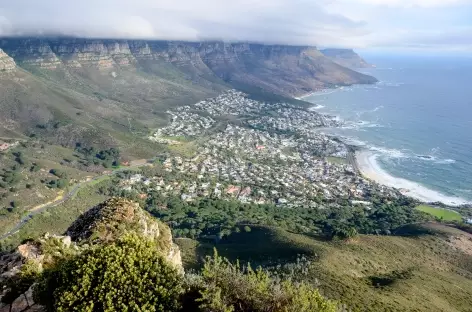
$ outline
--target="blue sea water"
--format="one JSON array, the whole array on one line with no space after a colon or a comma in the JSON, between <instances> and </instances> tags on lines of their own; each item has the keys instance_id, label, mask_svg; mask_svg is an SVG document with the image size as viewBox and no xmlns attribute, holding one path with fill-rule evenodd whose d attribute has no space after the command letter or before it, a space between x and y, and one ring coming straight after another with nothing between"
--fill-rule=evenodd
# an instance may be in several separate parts
<instances>
[{"instance_id":1,"label":"blue sea water","mask_svg":"<svg viewBox=\"0 0 472 312\"><path fill-rule=\"evenodd\" d=\"M348 142L362 146L375 155L375 160L382 169L391 176L415 182L445 196L459 197L472 203L472 58L442 57L384 57L368 57L369 62L378 66L361 71L376 77L380 81L377 85L347 87L317 93L304 99L313 103L318 112L336 115L345 121L346 126L340 129L332 129L328 131L345 138Z\"/></svg>"}]
</instances>

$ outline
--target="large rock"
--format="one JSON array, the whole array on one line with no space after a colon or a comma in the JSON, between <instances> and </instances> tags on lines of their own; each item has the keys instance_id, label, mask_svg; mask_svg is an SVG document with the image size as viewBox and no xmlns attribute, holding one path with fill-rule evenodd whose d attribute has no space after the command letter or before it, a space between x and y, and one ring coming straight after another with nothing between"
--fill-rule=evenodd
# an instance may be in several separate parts
<instances>
[{"instance_id":1,"label":"large rock","mask_svg":"<svg viewBox=\"0 0 472 312\"><path fill-rule=\"evenodd\" d=\"M38 272L42 271L44 266L55 263L56 259L61 258L65 253L70 254L73 252L79 252L79 248L72 243L70 237L46 234L37 240L26 242L18 247L16 251L12 253L3 255L0 259L0 312L43 311L42 307L35 304L32 294L32 289L31 285L27 285L27 289L23 289L21 294L17 297L17 295L11 299L2 300L6 298L11 298L11 296L3 297L8 294L10 289L8 285L12 282L18 284L22 267L26 264L33 265Z\"/></svg>"},{"instance_id":2,"label":"large rock","mask_svg":"<svg viewBox=\"0 0 472 312\"><path fill-rule=\"evenodd\" d=\"M174 267L182 271L182 265L179 247L173 243L171 232L169 227L165 224L155 219L145 211L139 207L139 204L129 200L121 198L113 198L89 210L76 220L67 231L67 235L71 237L73 241L80 242L84 242L93 244L100 243L108 243L115 240L120 237L125 233L134 231L136 233L148 237L156 242L160 251Z\"/></svg>"}]
</instances>

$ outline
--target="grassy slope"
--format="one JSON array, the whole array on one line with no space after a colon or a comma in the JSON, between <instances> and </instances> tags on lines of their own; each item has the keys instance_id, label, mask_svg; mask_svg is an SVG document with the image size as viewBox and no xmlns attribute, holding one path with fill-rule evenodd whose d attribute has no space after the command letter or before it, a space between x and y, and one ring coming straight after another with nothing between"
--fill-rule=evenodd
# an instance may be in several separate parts
<instances>
[{"instance_id":1,"label":"grassy slope","mask_svg":"<svg viewBox=\"0 0 472 312\"><path fill-rule=\"evenodd\" d=\"M426 205L419 205L416 209L432 215L445 221L460 221L462 220L462 216L458 213L454 211L448 209L438 208Z\"/></svg>"},{"instance_id":2,"label":"grassy slope","mask_svg":"<svg viewBox=\"0 0 472 312\"><path fill-rule=\"evenodd\" d=\"M79 216L90 208L104 201L108 197L97 194L96 189L103 181L98 181L95 184L82 188L74 198L62 204L47 210L35 216L24 225L19 232L2 241L5 246L16 246L22 241L28 238L38 237L47 232L53 234L63 234L66 230Z\"/></svg>"},{"instance_id":3,"label":"grassy slope","mask_svg":"<svg viewBox=\"0 0 472 312\"><path fill-rule=\"evenodd\" d=\"M338 299L352 307L361 311L469 311L472 306L472 257L452 248L447 242L447 237L439 235L427 235L419 237L369 236L361 236L352 242L326 242L305 236L268 228L254 228L251 233L234 234L229 241L216 246L221 254L232 259L239 259L256 263L263 263L271 259L294 260L297 254L306 254L316 259L313 269L308 278L312 280L318 279L325 294L332 298ZM208 243L201 244L187 239L180 239L176 241L182 247L184 261L189 267L196 266L196 261L206 254L211 253L213 245ZM393 271L404 272L411 270L411 277L397 280L390 286L379 288L372 286L371 278L392 275ZM440 231L447 229L449 235L461 235L465 233L454 229L440 227Z\"/></svg>"},{"instance_id":4,"label":"grassy slope","mask_svg":"<svg viewBox=\"0 0 472 312\"><path fill-rule=\"evenodd\" d=\"M72 186L77 181L83 180L89 177L93 177L97 173L82 171L73 166L77 159L73 155L73 150L54 145L47 145L39 143L28 142L27 144L19 146L5 153L0 153L0 174L5 169L9 169L18 164L15 160L15 156L11 153L20 151L22 153L25 164L20 167L18 173L21 178L19 182L13 185L13 188L0 188L0 235L9 230L29 211L33 210L40 205L52 201L63 193L67 192L68 188L62 190L58 189L52 189L46 186L47 182L58 179L57 177L50 173L50 169L57 169L66 174L66 178ZM8 212L7 208L13 200L18 205L13 212ZM41 169L35 173L30 170L33 164L37 164Z\"/></svg>"}]
</instances>

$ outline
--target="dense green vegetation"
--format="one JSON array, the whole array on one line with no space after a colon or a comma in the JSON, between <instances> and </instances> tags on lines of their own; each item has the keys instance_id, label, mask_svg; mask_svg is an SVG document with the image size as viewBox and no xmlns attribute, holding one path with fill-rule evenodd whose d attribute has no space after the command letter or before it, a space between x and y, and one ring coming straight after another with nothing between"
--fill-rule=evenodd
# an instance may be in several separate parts
<instances>
[{"instance_id":1,"label":"dense green vegetation","mask_svg":"<svg viewBox=\"0 0 472 312\"><path fill-rule=\"evenodd\" d=\"M429 214L441 220L446 221L460 221L462 220L462 216L458 213L452 210L444 208L434 207L427 205L420 205L415 208L421 211Z\"/></svg>"},{"instance_id":2,"label":"dense green vegetation","mask_svg":"<svg viewBox=\"0 0 472 312\"><path fill-rule=\"evenodd\" d=\"M178 307L178 300L181 289L181 280L176 270L171 268L165 261L157 250L157 246L153 242L142 237L126 236L113 244L92 248L45 271L35 289L36 301L47 307L47 311L163 311L176 311Z\"/></svg>"},{"instance_id":3,"label":"dense green vegetation","mask_svg":"<svg viewBox=\"0 0 472 312\"><path fill-rule=\"evenodd\" d=\"M96 165L100 165L106 168L116 167L120 165L120 152L117 148L112 148L101 150L99 150L92 146L90 147L84 147L78 142L75 151L80 155L82 159L81 161L83 165L87 166Z\"/></svg>"},{"instance_id":4,"label":"dense green vegetation","mask_svg":"<svg viewBox=\"0 0 472 312\"><path fill-rule=\"evenodd\" d=\"M48 311L147 311L256 312L336 312L338 304L323 298L315 287L299 279L299 270L289 270L285 268L269 271L260 268L253 270L250 265L242 266L238 263L234 264L216 254L212 257L208 257L201 271L183 275L169 265L157 249L156 243L144 237L131 234L126 234L113 243L105 246L98 245L85 250L80 253L64 253L63 257L48 265L44 271L38 269L32 270L30 264L17 281L19 285L27 286L37 281L34 290L35 301L45 306Z\"/></svg>"},{"instance_id":5,"label":"dense green vegetation","mask_svg":"<svg viewBox=\"0 0 472 312\"><path fill-rule=\"evenodd\" d=\"M252 204L218 199L204 198L190 202L184 201L177 197L163 197L157 192L152 192L146 199L144 206L152 214L170 225L176 237L203 238L212 238L218 240L234 232L241 232L246 225L261 225L276 226L297 233L305 233L322 235L331 239L336 238L344 239L354 236L358 233L369 234L391 234L398 228L406 224L424 221L429 217L412 208L415 204L403 198L397 202L384 203L378 202L368 209L362 206L340 205L329 206L325 209L311 209L304 207L298 207L288 208L271 204ZM128 196L135 200L139 200L135 194L126 192L121 195Z\"/></svg>"}]
</instances>

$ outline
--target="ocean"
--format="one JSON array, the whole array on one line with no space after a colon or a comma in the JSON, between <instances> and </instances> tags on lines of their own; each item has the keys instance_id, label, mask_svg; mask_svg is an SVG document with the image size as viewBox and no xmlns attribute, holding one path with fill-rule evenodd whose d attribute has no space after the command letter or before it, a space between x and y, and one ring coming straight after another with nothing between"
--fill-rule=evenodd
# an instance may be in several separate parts
<instances>
[{"instance_id":1,"label":"ocean","mask_svg":"<svg viewBox=\"0 0 472 312\"><path fill-rule=\"evenodd\" d=\"M363 152L359 154L361 171L373 173L370 177L379 182L402 189L409 190L409 194L425 201L441 201L447 204L456 205L472 202L472 58L459 57L428 57L385 56L367 58L378 67L360 70L377 78L380 82L375 85L358 85L319 92L303 99L314 104L313 108L318 112L337 116L345 122L345 126L334 129L327 129L322 131L343 138L346 142L362 147Z\"/></svg>"}]
</instances>

